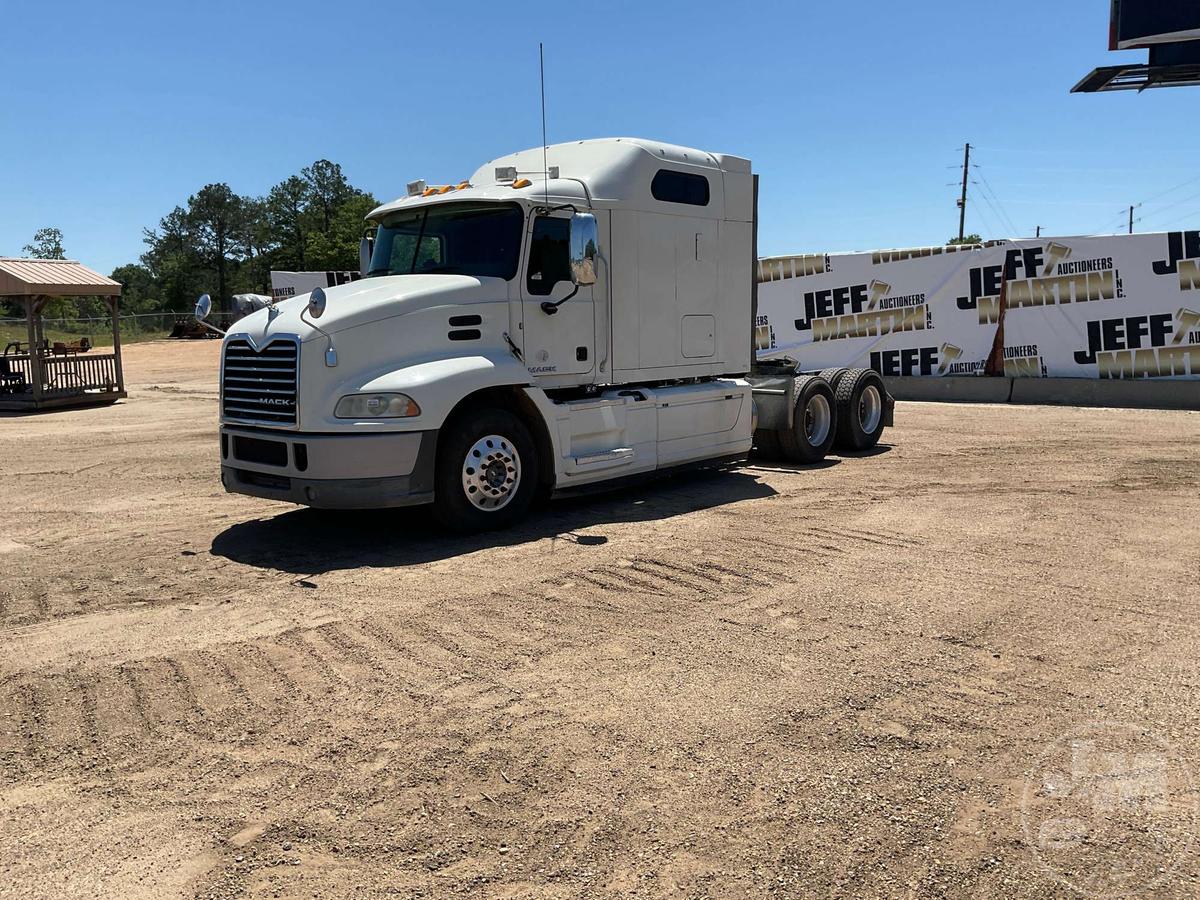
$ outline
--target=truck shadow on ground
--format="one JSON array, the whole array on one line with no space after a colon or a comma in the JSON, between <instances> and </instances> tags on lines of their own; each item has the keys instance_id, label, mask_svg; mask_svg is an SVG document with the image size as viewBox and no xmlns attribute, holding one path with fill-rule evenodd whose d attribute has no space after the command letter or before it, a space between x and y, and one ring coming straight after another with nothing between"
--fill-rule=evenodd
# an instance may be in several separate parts
<instances>
[{"instance_id":1,"label":"truck shadow on ground","mask_svg":"<svg viewBox=\"0 0 1200 900\"><path fill-rule=\"evenodd\" d=\"M880 443L866 450L860 451L836 451L836 456L845 459L862 459L874 457L887 454L893 450L893 446L889 444Z\"/></svg>"},{"instance_id":2,"label":"truck shadow on ground","mask_svg":"<svg viewBox=\"0 0 1200 900\"><path fill-rule=\"evenodd\" d=\"M794 463L774 458L751 455L745 466L749 469L760 471L795 472L816 471L828 469L842 464L843 460L852 459L864 459L887 454L893 449L892 445L880 444L863 451L835 451L829 456L817 463L807 464Z\"/></svg>"},{"instance_id":3,"label":"truck shadow on ground","mask_svg":"<svg viewBox=\"0 0 1200 900\"><path fill-rule=\"evenodd\" d=\"M484 549L517 545L554 537L587 546L608 543L605 535L577 533L601 525L649 521L775 495L776 491L753 474L738 470L721 472L696 472L604 493L553 501L532 510L527 519L507 530L463 537L445 532L435 524L427 508L344 512L301 508L268 518L235 524L215 536L211 546L212 554L241 564L305 575L317 575L332 571L364 567L400 567L451 558Z\"/></svg>"}]
</instances>

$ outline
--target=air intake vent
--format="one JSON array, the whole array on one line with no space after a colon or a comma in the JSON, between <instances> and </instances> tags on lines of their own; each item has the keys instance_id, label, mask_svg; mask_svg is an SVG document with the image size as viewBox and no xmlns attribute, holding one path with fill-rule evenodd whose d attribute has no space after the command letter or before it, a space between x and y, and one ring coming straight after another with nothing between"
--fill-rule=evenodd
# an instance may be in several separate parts
<instances>
[{"instance_id":1,"label":"air intake vent","mask_svg":"<svg viewBox=\"0 0 1200 900\"><path fill-rule=\"evenodd\" d=\"M291 426L296 425L298 344L293 338L273 340L260 350L256 350L246 339L232 339L225 344L221 398L223 413L226 419L271 426Z\"/></svg>"}]
</instances>

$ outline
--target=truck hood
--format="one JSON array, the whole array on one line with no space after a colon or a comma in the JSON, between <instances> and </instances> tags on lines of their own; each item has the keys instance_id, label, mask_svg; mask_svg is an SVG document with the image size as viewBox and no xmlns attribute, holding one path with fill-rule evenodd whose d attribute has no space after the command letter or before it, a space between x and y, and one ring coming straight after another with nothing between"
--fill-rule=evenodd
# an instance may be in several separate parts
<instances>
[{"instance_id":1,"label":"truck hood","mask_svg":"<svg viewBox=\"0 0 1200 900\"><path fill-rule=\"evenodd\" d=\"M327 305L325 312L315 323L324 331L332 334L400 315L439 306L453 306L507 299L507 284L501 278L441 274L381 276L326 288ZM259 310L235 322L230 329L230 334L246 334L259 347L276 335L297 335L303 342L320 336L320 332L300 319L300 315L307 307L311 295L305 294L276 304L275 308Z\"/></svg>"}]
</instances>

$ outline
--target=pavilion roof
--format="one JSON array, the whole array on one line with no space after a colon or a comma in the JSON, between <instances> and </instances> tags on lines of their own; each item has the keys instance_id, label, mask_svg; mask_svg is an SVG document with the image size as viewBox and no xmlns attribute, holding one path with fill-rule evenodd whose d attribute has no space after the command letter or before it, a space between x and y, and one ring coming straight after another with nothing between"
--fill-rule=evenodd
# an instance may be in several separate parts
<instances>
[{"instance_id":1,"label":"pavilion roof","mask_svg":"<svg viewBox=\"0 0 1200 900\"><path fill-rule=\"evenodd\" d=\"M0 296L37 296L60 297L97 296L119 296L121 292L121 283L104 276L73 260L8 258L0 257Z\"/></svg>"}]
</instances>

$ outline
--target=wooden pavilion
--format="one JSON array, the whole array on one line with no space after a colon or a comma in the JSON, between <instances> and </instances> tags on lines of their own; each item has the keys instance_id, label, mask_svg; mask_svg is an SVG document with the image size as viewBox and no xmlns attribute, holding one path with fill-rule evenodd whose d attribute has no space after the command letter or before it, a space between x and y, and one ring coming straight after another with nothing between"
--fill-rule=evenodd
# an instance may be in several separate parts
<instances>
[{"instance_id":1,"label":"wooden pavilion","mask_svg":"<svg viewBox=\"0 0 1200 900\"><path fill-rule=\"evenodd\" d=\"M111 403L126 397L122 367L118 307L122 285L74 261L0 258L0 297L21 301L24 307L27 340L8 342L0 359L0 411L20 411ZM42 324L42 310L50 299L71 297L99 297L105 301L111 314L113 347L111 352L95 352L87 339L69 343L47 341Z\"/></svg>"}]
</instances>

